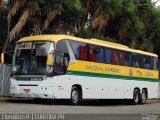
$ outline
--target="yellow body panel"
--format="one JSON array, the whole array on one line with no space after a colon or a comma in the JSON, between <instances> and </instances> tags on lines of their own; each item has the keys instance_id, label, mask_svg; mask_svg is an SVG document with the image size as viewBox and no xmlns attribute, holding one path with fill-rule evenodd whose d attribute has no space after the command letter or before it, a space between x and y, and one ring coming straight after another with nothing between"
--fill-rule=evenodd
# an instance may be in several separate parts
<instances>
[{"instance_id":1,"label":"yellow body panel","mask_svg":"<svg viewBox=\"0 0 160 120\"><path fill-rule=\"evenodd\" d=\"M75 71L91 73L105 74L114 75L130 77L147 78L147 79L149 78L154 79L158 79L158 71L154 70L152 70L137 68L129 67L117 65L106 64L100 63L91 62L83 61L79 61L79 60L74 64L69 65L69 66L68 70L71 71Z\"/></svg>"}]
</instances>

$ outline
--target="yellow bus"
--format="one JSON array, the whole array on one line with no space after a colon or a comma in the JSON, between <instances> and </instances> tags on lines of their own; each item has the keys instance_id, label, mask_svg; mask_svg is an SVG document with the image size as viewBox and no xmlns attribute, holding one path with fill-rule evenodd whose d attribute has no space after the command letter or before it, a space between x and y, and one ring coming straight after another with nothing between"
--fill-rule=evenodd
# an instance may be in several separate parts
<instances>
[{"instance_id":1,"label":"yellow bus","mask_svg":"<svg viewBox=\"0 0 160 120\"><path fill-rule=\"evenodd\" d=\"M155 54L133 49L123 45L99 40L95 39L85 39L64 35L38 35L36 36L31 36L20 39L16 44L13 57L12 68L12 76L11 81L10 92L13 97L28 97L33 98L56 99L69 99L73 105L78 104L80 100L91 99L123 99L130 100L134 104L144 104L147 99L158 98L158 86L159 78L157 67L158 56Z\"/></svg>"}]
</instances>

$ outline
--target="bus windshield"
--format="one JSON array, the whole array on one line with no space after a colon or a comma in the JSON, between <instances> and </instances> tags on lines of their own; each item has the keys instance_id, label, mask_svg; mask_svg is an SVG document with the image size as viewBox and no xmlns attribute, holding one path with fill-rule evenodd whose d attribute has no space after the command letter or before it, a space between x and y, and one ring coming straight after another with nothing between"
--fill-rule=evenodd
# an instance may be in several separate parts
<instances>
[{"instance_id":1,"label":"bus windshield","mask_svg":"<svg viewBox=\"0 0 160 120\"><path fill-rule=\"evenodd\" d=\"M22 42L17 44L14 52L12 64L12 74L15 75L47 75L52 74L53 70L53 68L52 67L47 65L46 63L47 59L47 55L52 51L54 50L54 43L52 42Z\"/></svg>"}]
</instances>

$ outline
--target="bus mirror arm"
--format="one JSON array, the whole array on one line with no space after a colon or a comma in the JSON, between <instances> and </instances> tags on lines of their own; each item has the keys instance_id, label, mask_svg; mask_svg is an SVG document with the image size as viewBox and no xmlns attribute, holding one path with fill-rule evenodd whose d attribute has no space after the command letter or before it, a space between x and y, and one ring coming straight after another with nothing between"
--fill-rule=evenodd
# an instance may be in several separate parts
<instances>
[{"instance_id":1,"label":"bus mirror arm","mask_svg":"<svg viewBox=\"0 0 160 120\"><path fill-rule=\"evenodd\" d=\"M47 56L47 60L46 64L50 66L53 66L55 61L55 56L59 55L63 53L62 51L58 51L54 50L50 52Z\"/></svg>"},{"instance_id":2,"label":"bus mirror arm","mask_svg":"<svg viewBox=\"0 0 160 120\"><path fill-rule=\"evenodd\" d=\"M52 54L48 54L47 59L47 63L46 64L50 66L53 66L54 61L55 59L54 60L54 55Z\"/></svg>"}]
</instances>

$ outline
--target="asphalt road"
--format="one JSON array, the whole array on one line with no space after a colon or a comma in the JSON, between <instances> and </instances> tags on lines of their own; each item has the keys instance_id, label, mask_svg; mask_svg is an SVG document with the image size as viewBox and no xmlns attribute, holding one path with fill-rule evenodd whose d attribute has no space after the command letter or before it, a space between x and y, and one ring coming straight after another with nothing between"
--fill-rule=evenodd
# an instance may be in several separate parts
<instances>
[{"instance_id":1,"label":"asphalt road","mask_svg":"<svg viewBox=\"0 0 160 120\"><path fill-rule=\"evenodd\" d=\"M5 99L0 102L0 119L5 118L2 114L31 114L32 118L34 114L35 120L43 120L48 118L49 117L44 117L44 119L42 119L43 117L41 116L39 117L39 113L43 114L54 115L52 114L60 115L64 115L65 120L93 120L151 120L149 119L143 119L141 118L145 117L153 119L154 116L154 120L160 120L160 109L160 102L148 102L144 105L129 105L122 101L103 101L103 103L99 101L84 101L79 104L81 105L73 106L68 104L68 101L64 101L42 100L34 101L36 100L22 99ZM57 118L53 120L55 120L59 119ZM35 117L37 115L38 117Z\"/></svg>"}]
</instances>

